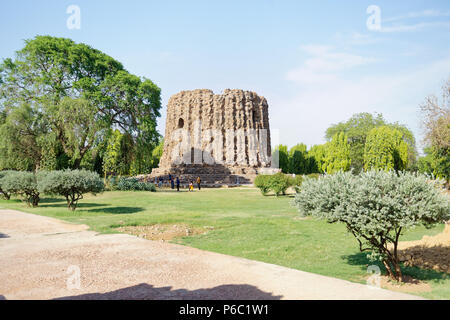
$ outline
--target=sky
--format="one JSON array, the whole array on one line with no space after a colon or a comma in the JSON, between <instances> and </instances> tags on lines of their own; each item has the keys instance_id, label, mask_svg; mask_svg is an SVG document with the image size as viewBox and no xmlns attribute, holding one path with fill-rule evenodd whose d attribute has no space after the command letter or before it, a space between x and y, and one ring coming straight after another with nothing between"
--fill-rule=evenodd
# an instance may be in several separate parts
<instances>
[{"instance_id":1,"label":"sky","mask_svg":"<svg viewBox=\"0 0 450 320\"><path fill-rule=\"evenodd\" d=\"M440 95L443 82L450 77L450 1L362 1L271 1L267 0L215 1L146 1L16 0L0 2L0 59L11 57L24 46L24 40L33 38L37 35L47 35L70 38L77 42L85 43L106 53L122 63L129 72L150 79L162 89L162 115L158 122L158 131L164 135L166 106L170 96L184 90L206 88L220 94L226 88L250 90L265 97L269 105L270 127L274 136L273 142L290 146L303 142L309 146L325 142L325 131L330 125L346 120L358 112L381 113L387 121L404 124L413 131L421 149L422 130L419 106L429 94ZM75 5L79 15L70 7Z\"/></svg>"}]
</instances>

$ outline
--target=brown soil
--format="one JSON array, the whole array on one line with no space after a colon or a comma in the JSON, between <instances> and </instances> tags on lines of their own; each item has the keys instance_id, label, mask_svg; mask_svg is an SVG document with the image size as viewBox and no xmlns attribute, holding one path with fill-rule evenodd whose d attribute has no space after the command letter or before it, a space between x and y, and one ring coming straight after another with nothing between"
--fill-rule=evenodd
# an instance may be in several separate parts
<instances>
[{"instance_id":1,"label":"brown soil","mask_svg":"<svg viewBox=\"0 0 450 320\"><path fill-rule=\"evenodd\" d=\"M117 228L118 231L129 234L135 235L139 237L144 238L148 240L156 240L167 241L183 237L201 234L205 233L209 230L214 228L212 227L194 228L189 226L186 224L153 224L155 225L135 226L126 226Z\"/></svg>"},{"instance_id":2,"label":"brown soil","mask_svg":"<svg viewBox=\"0 0 450 320\"><path fill-rule=\"evenodd\" d=\"M392 281L389 277L385 276L381 276L381 287L390 290L399 292L412 293L427 292L431 291L431 287L428 283L413 278L409 276L403 276L403 282L401 283L394 281Z\"/></svg>"},{"instance_id":3,"label":"brown soil","mask_svg":"<svg viewBox=\"0 0 450 320\"><path fill-rule=\"evenodd\" d=\"M426 269L431 269L436 271L450 273L450 224L447 223L443 232L434 236L425 236L420 240L399 242L399 259L407 266L415 266Z\"/></svg>"}]
</instances>

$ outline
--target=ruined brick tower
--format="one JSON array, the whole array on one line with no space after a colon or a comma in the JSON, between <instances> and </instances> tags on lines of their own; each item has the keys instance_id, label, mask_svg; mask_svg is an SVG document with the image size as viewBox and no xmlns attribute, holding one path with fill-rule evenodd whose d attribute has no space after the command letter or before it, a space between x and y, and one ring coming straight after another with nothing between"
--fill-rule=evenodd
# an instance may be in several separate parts
<instances>
[{"instance_id":1,"label":"ruined brick tower","mask_svg":"<svg viewBox=\"0 0 450 320\"><path fill-rule=\"evenodd\" d=\"M152 171L152 176L167 176L171 174L186 180L195 179L198 175L204 183L218 185L223 184L250 183L258 173L275 172L279 170L270 168L271 162L271 148L267 100L253 92L240 90L225 90L223 94L214 94L211 90L199 89L191 91L183 91L171 97L168 104L163 155L158 168Z\"/></svg>"}]
</instances>

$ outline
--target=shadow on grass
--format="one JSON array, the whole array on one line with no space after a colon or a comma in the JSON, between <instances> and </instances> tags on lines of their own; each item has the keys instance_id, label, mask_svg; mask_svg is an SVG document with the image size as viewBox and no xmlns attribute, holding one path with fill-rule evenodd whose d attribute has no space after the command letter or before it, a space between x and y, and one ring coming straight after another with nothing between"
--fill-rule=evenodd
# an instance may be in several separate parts
<instances>
[{"instance_id":1,"label":"shadow on grass","mask_svg":"<svg viewBox=\"0 0 450 320\"><path fill-rule=\"evenodd\" d=\"M431 280L437 282L444 280L449 279L448 274L430 269L426 269L401 265L402 274L410 276L415 279L424 281ZM367 270L369 265L377 265L380 269L383 275L386 275L386 271L384 267L381 262L375 261L377 262L370 261L367 257L367 253L360 252L355 254L342 256L342 259L346 260L347 263L351 265L357 265L361 266L361 270Z\"/></svg>"},{"instance_id":2,"label":"shadow on grass","mask_svg":"<svg viewBox=\"0 0 450 320\"><path fill-rule=\"evenodd\" d=\"M109 204L90 203L85 203L79 202L76 209L81 208L102 207L109 206ZM63 208L67 208L67 204L65 200L64 199L63 203L55 204L49 203L51 204L44 204L44 205L40 203L39 206L44 208L46 207Z\"/></svg>"},{"instance_id":3,"label":"shadow on grass","mask_svg":"<svg viewBox=\"0 0 450 320\"><path fill-rule=\"evenodd\" d=\"M94 213L99 213L118 214L131 214L139 212L144 211L144 208L138 207L105 207L107 208L102 208L85 210L83 211Z\"/></svg>"}]
</instances>

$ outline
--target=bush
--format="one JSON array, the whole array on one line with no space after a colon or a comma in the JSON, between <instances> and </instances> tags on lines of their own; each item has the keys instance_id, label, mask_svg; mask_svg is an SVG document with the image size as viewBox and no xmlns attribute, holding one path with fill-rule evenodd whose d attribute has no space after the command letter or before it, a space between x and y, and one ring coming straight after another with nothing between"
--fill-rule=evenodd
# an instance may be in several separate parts
<instances>
[{"instance_id":1,"label":"bush","mask_svg":"<svg viewBox=\"0 0 450 320\"><path fill-rule=\"evenodd\" d=\"M254 185L258 188L259 188L262 194L265 195L269 192L271 188L270 181L271 175L259 175L255 178L254 183Z\"/></svg>"},{"instance_id":2,"label":"bush","mask_svg":"<svg viewBox=\"0 0 450 320\"><path fill-rule=\"evenodd\" d=\"M17 172L11 171L5 175L1 180L1 186L3 194L15 194L19 195L23 197L23 201L27 203L28 206L37 207L40 200L36 175L31 172Z\"/></svg>"},{"instance_id":3,"label":"bush","mask_svg":"<svg viewBox=\"0 0 450 320\"><path fill-rule=\"evenodd\" d=\"M281 194L286 194L286 190L293 184L293 178L290 176L286 175L283 173L279 172L271 176L269 180L270 185L270 189L274 192L277 197Z\"/></svg>"},{"instance_id":4,"label":"bush","mask_svg":"<svg viewBox=\"0 0 450 320\"><path fill-rule=\"evenodd\" d=\"M118 190L125 191L147 191L156 192L156 188L154 184L147 182L142 182L140 181L136 178L129 178L121 177L123 178L119 178L117 184L115 188Z\"/></svg>"},{"instance_id":5,"label":"bush","mask_svg":"<svg viewBox=\"0 0 450 320\"><path fill-rule=\"evenodd\" d=\"M85 170L68 170L45 172L40 173L41 175L39 179L39 188L40 192L50 194L61 195L66 198L68 209L73 211L76 209L78 201L83 198L83 194L87 193L91 193L95 194L104 191L104 183L97 173Z\"/></svg>"},{"instance_id":6,"label":"bush","mask_svg":"<svg viewBox=\"0 0 450 320\"><path fill-rule=\"evenodd\" d=\"M4 170L6 171L0 171L0 195L7 200L10 200L11 193L6 191L2 189L2 179L7 175L14 172L15 171Z\"/></svg>"},{"instance_id":7,"label":"bush","mask_svg":"<svg viewBox=\"0 0 450 320\"><path fill-rule=\"evenodd\" d=\"M450 204L447 197L438 190L436 181L430 181L423 175L403 172L368 171L356 176L348 172L340 172L333 175L328 175L318 180L306 179L303 184L301 192L297 194L294 200L301 214L314 216L327 219L329 223L340 222L345 223L349 232L353 234L359 243L360 251L372 251L368 258L381 260L390 277L401 282L402 276L397 251L399 237L405 229L421 224L428 227L446 220L450 219ZM392 245L392 251L388 249L388 244Z\"/></svg>"}]
</instances>

